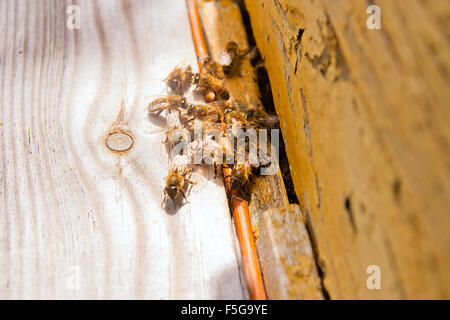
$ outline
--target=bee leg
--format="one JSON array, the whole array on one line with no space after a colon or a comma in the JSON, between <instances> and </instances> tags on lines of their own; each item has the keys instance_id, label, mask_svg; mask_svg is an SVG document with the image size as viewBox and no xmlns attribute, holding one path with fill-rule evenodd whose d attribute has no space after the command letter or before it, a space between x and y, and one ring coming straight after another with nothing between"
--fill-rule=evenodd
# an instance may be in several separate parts
<instances>
[{"instance_id":1,"label":"bee leg","mask_svg":"<svg viewBox=\"0 0 450 320\"><path fill-rule=\"evenodd\" d=\"M239 58L242 58L249 54L251 52L251 48L246 48L248 49L244 49L240 50L239 54Z\"/></svg>"},{"instance_id":2,"label":"bee leg","mask_svg":"<svg viewBox=\"0 0 450 320\"><path fill-rule=\"evenodd\" d=\"M197 182L189 180L189 178L185 178L186 181L190 184L191 184L191 188L192 186L193 185L197 184Z\"/></svg>"},{"instance_id":3,"label":"bee leg","mask_svg":"<svg viewBox=\"0 0 450 320\"><path fill-rule=\"evenodd\" d=\"M160 115L161 113L165 108L163 107L161 108L160 109L156 111L156 115Z\"/></svg>"},{"instance_id":4,"label":"bee leg","mask_svg":"<svg viewBox=\"0 0 450 320\"><path fill-rule=\"evenodd\" d=\"M217 164L215 163L214 163L214 180L217 176L217 170L218 172L217 168Z\"/></svg>"},{"instance_id":5,"label":"bee leg","mask_svg":"<svg viewBox=\"0 0 450 320\"><path fill-rule=\"evenodd\" d=\"M191 181L190 178L192 174L192 169L190 169L187 173L185 179L185 181L192 185L197 184L197 182Z\"/></svg>"},{"instance_id":6,"label":"bee leg","mask_svg":"<svg viewBox=\"0 0 450 320\"><path fill-rule=\"evenodd\" d=\"M185 179L187 183L188 182L191 186L192 189L192 186L197 184L197 182L193 181L190 180L190 176L191 176L192 172L191 173L188 178L187 176Z\"/></svg>"},{"instance_id":7,"label":"bee leg","mask_svg":"<svg viewBox=\"0 0 450 320\"><path fill-rule=\"evenodd\" d=\"M158 111L159 113L160 107L148 107L148 112L150 113L154 113Z\"/></svg>"},{"instance_id":8,"label":"bee leg","mask_svg":"<svg viewBox=\"0 0 450 320\"><path fill-rule=\"evenodd\" d=\"M191 183L189 188L187 192L188 194L189 196L191 191L191 190L194 184L195 183Z\"/></svg>"},{"instance_id":9,"label":"bee leg","mask_svg":"<svg viewBox=\"0 0 450 320\"><path fill-rule=\"evenodd\" d=\"M184 203L190 203L186 197L185 193L181 190L180 191L183 197L186 202Z\"/></svg>"}]
</instances>

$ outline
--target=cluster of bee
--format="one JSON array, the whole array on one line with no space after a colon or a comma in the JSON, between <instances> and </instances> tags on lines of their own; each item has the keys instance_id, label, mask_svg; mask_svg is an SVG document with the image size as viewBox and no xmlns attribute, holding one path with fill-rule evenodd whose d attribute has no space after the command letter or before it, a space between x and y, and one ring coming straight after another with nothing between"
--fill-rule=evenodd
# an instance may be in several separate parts
<instances>
[{"instance_id":1,"label":"cluster of bee","mask_svg":"<svg viewBox=\"0 0 450 320\"><path fill-rule=\"evenodd\" d=\"M200 153L201 161L204 154L210 155L207 163L214 166L214 172L216 177L218 166L223 163L223 155L231 155L232 159L231 164L227 164L231 169L230 181L232 189L242 188L247 183L255 168L261 165L267 165L263 161L245 161L253 158L258 158L258 154L247 154L246 160L242 161L236 161L238 151L249 151L248 145L244 145L246 150L230 147L235 144L222 142L226 139L225 132L235 132L240 129L244 130L266 128L273 128L278 126L278 117L267 114L259 105L244 105L234 102L225 84L226 78L232 74L235 69L239 68L240 60L248 54L249 50L241 50L235 42L229 42L220 56L219 63L208 57L202 60L199 73L194 73L190 65L180 65L174 68L164 80L171 94L156 99L149 103L148 112L152 115L158 115L165 111L166 126L165 130L166 142L171 150L182 150L182 153L177 151L173 154L168 175L165 181L163 205L167 199L175 200L180 194L187 203L187 196L195 182L191 181L193 159ZM194 91L201 91L212 93L216 98L213 102L189 103L184 95L194 85ZM200 138L195 136L194 127L200 123L203 134ZM223 133L218 138L217 132ZM194 141L189 140L194 135Z\"/></svg>"}]
</instances>

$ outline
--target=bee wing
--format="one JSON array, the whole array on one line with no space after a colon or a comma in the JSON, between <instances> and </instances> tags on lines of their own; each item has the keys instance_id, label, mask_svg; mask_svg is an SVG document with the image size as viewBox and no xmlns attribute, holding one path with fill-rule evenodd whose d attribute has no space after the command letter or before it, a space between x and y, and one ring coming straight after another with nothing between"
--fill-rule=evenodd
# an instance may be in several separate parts
<instances>
[{"instance_id":1,"label":"bee wing","mask_svg":"<svg viewBox=\"0 0 450 320\"><path fill-rule=\"evenodd\" d=\"M167 107L167 103L163 103L165 104L159 104L151 106L149 106L148 111L148 112L152 113L155 112L159 112L166 108Z\"/></svg>"},{"instance_id":2,"label":"bee wing","mask_svg":"<svg viewBox=\"0 0 450 320\"><path fill-rule=\"evenodd\" d=\"M211 115L207 115L203 117L203 121L213 122L217 122L219 119L219 115L217 114L209 114Z\"/></svg>"},{"instance_id":3,"label":"bee wing","mask_svg":"<svg viewBox=\"0 0 450 320\"><path fill-rule=\"evenodd\" d=\"M264 126L267 127L271 128L275 127L279 124L279 120L277 116L272 115L268 115L264 117L258 117L257 120L260 123Z\"/></svg>"}]
</instances>

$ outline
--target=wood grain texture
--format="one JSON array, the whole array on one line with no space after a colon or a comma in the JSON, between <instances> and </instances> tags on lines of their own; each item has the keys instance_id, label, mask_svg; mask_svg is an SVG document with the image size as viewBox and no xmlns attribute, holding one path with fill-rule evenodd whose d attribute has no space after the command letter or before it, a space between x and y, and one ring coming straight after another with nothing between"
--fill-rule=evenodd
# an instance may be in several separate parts
<instances>
[{"instance_id":1,"label":"wood grain texture","mask_svg":"<svg viewBox=\"0 0 450 320\"><path fill-rule=\"evenodd\" d=\"M332 299L346 298L450 298L450 279L448 272L450 261L450 164L449 89L450 48L449 27L450 5L448 1L369 1L381 7L381 30L369 30L366 26L368 2L327 0L318 1L276 0L245 0L256 40L268 69L276 107L286 139L286 147L296 191L316 245L325 285ZM366 285L368 265L378 265L381 269L381 290L369 290Z\"/></svg>"},{"instance_id":2,"label":"wood grain texture","mask_svg":"<svg viewBox=\"0 0 450 320\"><path fill-rule=\"evenodd\" d=\"M189 197L190 203L176 210L172 207L165 211L161 209L162 191L168 168L168 157L160 131L162 123L148 117L145 108L152 96L165 93L163 79L176 64L183 60L194 63L196 59L190 33L184 1L40 1L0 1L0 85L1 91L0 158L0 298L83 299L147 298L154 299L240 299L248 297L241 280L239 265L240 256L221 179L214 180L212 171L200 167L191 178L197 182ZM128 153L116 154L109 151L104 144L107 132L119 126L134 136L134 145ZM71 4L80 5L81 29L72 31L66 27L66 7Z\"/></svg>"},{"instance_id":3,"label":"wood grain texture","mask_svg":"<svg viewBox=\"0 0 450 320\"><path fill-rule=\"evenodd\" d=\"M287 207L275 208L270 208L261 214L261 222L259 226L258 239L257 244L265 280L267 294L271 299L284 300L293 299L312 300L323 299L321 280L319 276L307 229L303 220L300 208L298 204L294 204Z\"/></svg>"},{"instance_id":4,"label":"wood grain texture","mask_svg":"<svg viewBox=\"0 0 450 320\"><path fill-rule=\"evenodd\" d=\"M290 206L280 169L277 163L271 175L261 175L253 177L250 186L249 207L259 258L267 295L269 299L322 299L321 286L308 233L304 225L301 210L289 210ZM231 0L211 1L199 1L199 7L206 36L211 56L218 61L221 52L229 41L235 41L241 49L249 48L249 45L240 9L237 3ZM226 84L229 89L232 99L243 104L261 104L260 95L254 70L247 57L241 60L239 72L235 72L233 76L227 78ZM310 271L297 278L291 271L296 268ZM296 260L295 256L302 256L302 260ZM277 221L278 227L273 226ZM284 212L291 212L287 216Z\"/></svg>"}]
</instances>

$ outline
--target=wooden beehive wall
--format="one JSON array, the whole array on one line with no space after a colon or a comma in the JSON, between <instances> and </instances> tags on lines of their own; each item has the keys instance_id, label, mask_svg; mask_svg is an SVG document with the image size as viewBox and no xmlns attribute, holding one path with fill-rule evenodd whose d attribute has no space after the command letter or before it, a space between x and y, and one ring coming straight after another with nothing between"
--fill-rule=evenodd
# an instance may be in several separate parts
<instances>
[{"instance_id":1,"label":"wooden beehive wall","mask_svg":"<svg viewBox=\"0 0 450 320\"><path fill-rule=\"evenodd\" d=\"M450 91L448 87L450 60L449 22L450 5L448 1L421 1L255 0L245 0L255 38L268 70L277 112L280 118L296 192L313 237L325 288L332 298L450 298L450 277L447 272L450 261L450 213L449 144L450 140L449 111ZM381 8L381 29L368 30L366 8L373 3ZM366 283L368 277L367 268L371 265L379 266L381 273L381 289L370 290Z\"/></svg>"}]
</instances>

